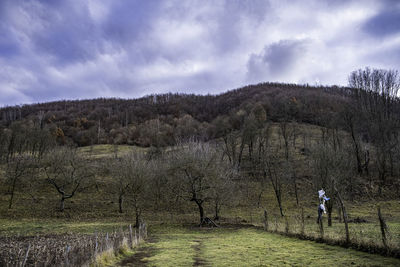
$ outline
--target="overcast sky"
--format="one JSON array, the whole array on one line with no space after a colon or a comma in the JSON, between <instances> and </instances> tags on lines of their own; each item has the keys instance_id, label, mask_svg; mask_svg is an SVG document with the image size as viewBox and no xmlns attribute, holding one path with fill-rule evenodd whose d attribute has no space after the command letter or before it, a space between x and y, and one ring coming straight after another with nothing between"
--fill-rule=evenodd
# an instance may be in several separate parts
<instances>
[{"instance_id":1,"label":"overcast sky","mask_svg":"<svg viewBox=\"0 0 400 267\"><path fill-rule=\"evenodd\" d=\"M0 0L0 106L65 99L76 99L106 97L134 98L153 93L180 92L205 94L222 92L249 84L267 81L308 84L346 85L348 75L352 70L365 67L400 69L400 0L360 0L356 1L336 0L269 0L202 0L194 1L172 0L161 1L141 0Z\"/></svg>"}]
</instances>

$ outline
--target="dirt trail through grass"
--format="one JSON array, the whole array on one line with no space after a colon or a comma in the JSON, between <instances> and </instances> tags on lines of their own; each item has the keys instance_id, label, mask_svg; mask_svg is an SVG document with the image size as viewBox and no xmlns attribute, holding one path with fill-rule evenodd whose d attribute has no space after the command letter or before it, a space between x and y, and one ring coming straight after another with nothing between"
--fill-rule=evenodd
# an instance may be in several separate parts
<instances>
[{"instance_id":1,"label":"dirt trail through grass","mask_svg":"<svg viewBox=\"0 0 400 267\"><path fill-rule=\"evenodd\" d=\"M158 240L145 243L143 248L138 249L137 253L120 264L124 266L251 266L400 266L400 260L366 253L355 250L286 237L276 234L268 233L253 227L224 227L212 229L180 226L159 225L149 228L149 235Z\"/></svg>"},{"instance_id":2,"label":"dirt trail through grass","mask_svg":"<svg viewBox=\"0 0 400 267\"><path fill-rule=\"evenodd\" d=\"M202 249L203 245L203 241L200 239L198 240L194 240L192 241L197 243L193 245L192 246L193 250L194 248L195 253L193 266L210 266L207 262L203 257L203 253Z\"/></svg>"},{"instance_id":3,"label":"dirt trail through grass","mask_svg":"<svg viewBox=\"0 0 400 267\"><path fill-rule=\"evenodd\" d=\"M149 266L147 265L148 261L148 258L152 256L155 252L156 250L154 246L154 245L157 241L157 239L152 237L147 240L147 241L146 245L143 245L138 248L133 255L126 258L121 261L118 265L121 266Z\"/></svg>"}]
</instances>

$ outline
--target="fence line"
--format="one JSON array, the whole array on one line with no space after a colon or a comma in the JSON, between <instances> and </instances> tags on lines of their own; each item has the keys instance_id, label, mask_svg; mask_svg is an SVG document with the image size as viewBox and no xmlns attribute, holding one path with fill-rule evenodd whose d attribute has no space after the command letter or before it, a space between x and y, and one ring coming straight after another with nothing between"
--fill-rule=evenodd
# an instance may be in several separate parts
<instances>
[{"instance_id":1,"label":"fence line","mask_svg":"<svg viewBox=\"0 0 400 267\"><path fill-rule=\"evenodd\" d=\"M348 236L343 222L337 221L333 223L333 226L326 226L325 223L327 219L323 218L323 220L317 222L312 218L305 219L303 208L299 209L299 214L295 214L283 216L276 214L268 216L267 210L264 210L261 216L261 224L266 231L278 233L284 235L336 245L347 247L351 247L360 250L378 254L400 258L400 226L394 220L389 232L389 227L386 220L382 214L378 206L378 212L374 214L374 222L367 222L363 219L357 218L350 220L349 232Z\"/></svg>"},{"instance_id":2,"label":"fence line","mask_svg":"<svg viewBox=\"0 0 400 267\"><path fill-rule=\"evenodd\" d=\"M122 246L127 246L130 248L137 246L147 238L147 227L145 223L141 223L133 236L132 225L127 226L125 230L121 228L119 231L108 232L102 233L96 232L92 235L85 235L71 234L61 235L41 236L20 238L18 237L4 237L0 238L0 266L79 266L88 265L96 260L98 256L105 252L117 253Z\"/></svg>"}]
</instances>

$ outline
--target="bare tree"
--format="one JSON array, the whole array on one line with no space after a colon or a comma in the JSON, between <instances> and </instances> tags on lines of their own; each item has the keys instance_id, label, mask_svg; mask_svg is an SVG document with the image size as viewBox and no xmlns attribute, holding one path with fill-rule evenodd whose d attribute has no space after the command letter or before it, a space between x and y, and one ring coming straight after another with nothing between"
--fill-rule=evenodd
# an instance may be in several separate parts
<instances>
[{"instance_id":1,"label":"bare tree","mask_svg":"<svg viewBox=\"0 0 400 267\"><path fill-rule=\"evenodd\" d=\"M279 208L281 216L284 216L282 203L283 199L282 200L283 194L283 186L286 179L287 182L287 176L290 175L287 171L287 161L283 161L279 160L275 153L270 153L265 155L262 159L263 176L264 180L269 179L273 188L275 195Z\"/></svg>"},{"instance_id":2,"label":"bare tree","mask_svg":"<svg viewBox=\"0 0 400 267\"><path fill-rule=\"evenodd\" d=\"M149 185L151 189L148 193L150 197L154 204L154 208L157 209L163 208L172 211L171 207L168 203L169 201L173 201L173 187L169 187L168 170L168 163L165 156L162 154L156 154L149 156L149 150L147 153L147 159L152 161L152 167Z\"/></svg>"},{"instance_id":3,"label":"bare tree","mask_svg":"<svg viewBox=\"0 0 400 267\"><path fill-rule=\"evenodd\" d=\"M226 128L223 137L225 148L225 152L229 159L232 165L238 170L240 170L243 161L244 149L247 144L248 148L248 155L251 161L253 154L253 150L256 136L259 130L262 126L266 118L265 111L261 105L256 105L250 113L248 114L245 110L241 109L230 117L223 120L223 127Z\"/></svg>"},{"instance_id":4,"label":"bare tree","mask_svg":"<svg viewBox=\"0 0 400 267\"><path fill-rule=\"evenodd\" d=\"M285 173L287 173L293 186L294 191L297 205L299 204L299 200L297 182L297 177L294 158L290 154L290 148L289 141L290 143L290 138L293 138L293 149L295 146L295 141L297 134L297 128L295 124L293 123L289 123L286 121L284 121L280 123L279 124L280 133L284 141L284 153L286 162Z\"/></svg>"},{"instance_id":5,"label":"bare tree","mask_svg":"<svg viewBox=\"0 0 400 267\"><path fill-rule=\"evenodd\" d=\"M223 139L225 147L225 152L232 166L233 166L238 169L240 168L240 165L242 157L242 152L244 147L244 143L242 138L241 137L239 132L235 132L234 131L227 133L223 138Z\"/></svg>"},{"instance_id":6,"label":"bare tree","mask_svg":"<svg viewBox=\"0 0 400 267\"><path fill-rule=\"evenodd\" d=\"M229 176L229 164L222 160L221 155L215 147L207 143L193 141L179 145L176 149L170 156L170 160L173 183L180 197L186 200L193 202L197 205L199 212L200 226L205 222L205 217L204 204L213 200L218 202L217 209L220 204L221 198L226 197L220 192L216 192L224 189L225 182L221 180Z\"/></svg>"},{"instance_id":7,"label":"bare tree","mask_svg":"<svg viewBox=\"0 0 400 267\"><path fill-rule=\"evenodd\" d=\"M287 122L288 121L284 121L280 123L279 124L280 133L284 141L284 153L286 161L289 161L289 153L290 145L289 147L290 138L293 134L293 130L294 132L292 125Z\"/></svg>"},{"instance_id":8,"label":"bare tree","mask_svg":"<svg viewBox=\"0 0 400 267\"><path fill-rule=\"evenodd\" d=\"M393 150L397 142L398 130L400 123L398 106L399 102L398 97L398 92L400 88L400 76L397 70L387 70L366 68L363 70L360 69L351 73L349 77L349 86L355 89L353 91L355 97L357 108L364 121L364 131L376 147L375 151L379 182L379 195L382 191L382 187L386 184L386 179L388 175L394 176L394 169Z\"/></svg>"},{"instance_id":9,"label":"bare tree","mask_svg":"<svg viewBox=\"0 0 400 267\"><path fill-rule=\"evenodd\" d=\"M238 172L228 164L222 160L214 167L213 174L213 178L210 182L210 196L213 203L214 209L214 220L220 220L220 213L222 206L227 204L234 199L234 191L235 185L233 180L238 176Z\"/></svg>"},{"instance_id":10,"label":"bare tree","mask_svg":"<svg viewBox=\"0 0 400 267\"><path fill-rule=\"evenodd\" d=\"M47 181L57 192L61 196L59 210L64 212L65 204L65 200L73 197L79 190L83 190L92 185L91 180L93 174L88 161L79 156L75 149L64 147L55 149L46 155L43 168Z\"/></svg>"},{"instance_id":11,"label":"bare tree","mask_svg":"<svg viewBox=\"0 0 400 267\"><path fill-rule=\"evenodd\" d=\"M152 169L154 169L153 162L146 157L146 155L140 152L132 151L132 152L117 158L110 158L106 167L107 175L111 176L111 183L107 190L114 197L115 195L118 199L118 209L119 213L124 213L124 203L131 203L135 214L135 225L137 226L140 224L142 212L148 187L152 180Z\"/></svg>"},{"instance_id":12,"label":"bare tree","mask_svg":"<svg viewBox=\"0 0 400 267\"><path fill-rule=\"evenodd\" d=\"M256 180L261 184L256 188L258 189L257 206L259 207L261 203L263 194L265 191L269 182L263 174L264 167L263 162L264 163L263 159L265 159L270 151L271 129L271 124L266 124L263 129L259 130L256 142L258 148L257 150L257 154L251 161L251 169L252 167L251 173L258 173L255 176Z\"/></svg>"},{"instance_id":13,"label":"bare tree","mask_svg":"<svg viewBox=\"0 0 400 267\"><path fill-rule=\"evenodd\" d=\"M33 162L33 158L29 156L23 155L18 155L9 160L6 166L6 174L5 172L6 179L6 183L9 185L8 192L10 195L9 204L8 208L11 210L16 190L22 186L25 179L29 175L30 171L34 164Z\"/></svg>"},{"instance_id":14,"label":"bare tree","mask_svg":"<svg viewBox=\"0 0 400 267\"><path fill-rule=\"evenodd\" d=\"M8 151L8 144L10 136L10 130L5 128L0 127L0 162L2 162L6 160L7 159Z\"/></svg>"},{"instance_id":15,"label":"bare tree","mask_svg":"<svg viewBox=\"0 0 400 267\"><path fill-rule=\"evenodd\" d=\"M107 188L109 192L113 195L118 195L118 209L119 213L123 213L123 208L124 198L129 188L131 180L125 175L126 171L125 169L126 165L123 163L124 158L117 158L113 158L108 160L106 168L107 174L111 175L111 180L112 182L108 188Z\"/></svg>"},{"instance_id":16,"label":"bare tree","mask_svg":"<svg viewBox=\"0 0 400 267\"><path fill-rule=\"evenodd\" d=\"M121 175L125 177L129 185L127 189L128 189L128 195L132 202L135 213L135 224L137 228L140 223L145 200L147 193L148 186L150 183L154 161L147 161L144 154L135 152L129 154L121 160L123 170L121 170Z\"/></svg>"}]
</instances>

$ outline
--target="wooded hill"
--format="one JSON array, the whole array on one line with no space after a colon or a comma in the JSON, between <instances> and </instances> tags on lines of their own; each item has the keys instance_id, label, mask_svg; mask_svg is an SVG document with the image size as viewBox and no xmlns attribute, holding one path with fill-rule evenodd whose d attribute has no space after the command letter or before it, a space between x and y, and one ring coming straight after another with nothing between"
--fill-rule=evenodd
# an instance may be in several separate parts
<instances>
[{"instance_id":1,"label":"wooded hill","mask_svg":"<svg viewBox=\"0 0 400 267\"><path fill-rule=\"evenodd\" d=\"M335 122L334 128L343 128L337 117L344 109L353 94L354 89L334 86L330 87L316 87L305 85L270 83L255 84L216 95L173 94L151 95L137 99L101 98L97 99L68 101L68 100L28 105L7 107L0 109L0 129L16 129L20 133L46 129L46 136L49 130L59 144L67 143L82 146L97 144L126 144L144 146L161 146L174 145L177 139L184 139L194 137L204 140L208 140L221 137L231 130L237 130L241 128L244 120L257 106L265 110L268 121L280 122L282 121L307 123L326 126Z\"/></svg>"}]
</instances>

